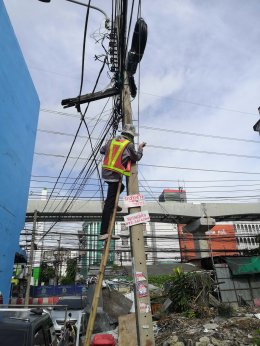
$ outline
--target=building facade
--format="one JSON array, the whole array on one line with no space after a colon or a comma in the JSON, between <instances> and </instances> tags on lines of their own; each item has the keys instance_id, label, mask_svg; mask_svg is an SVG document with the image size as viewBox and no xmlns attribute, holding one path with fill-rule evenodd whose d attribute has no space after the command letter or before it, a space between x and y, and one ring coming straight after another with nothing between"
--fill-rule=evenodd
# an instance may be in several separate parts
<instances>
[{"instance_id":1,"label":"building facade","mask_svg":"<svg viewBox=\"0 0 260 346\"><path fill-rule=\"evenodd\" d=\"M249 250L254 249L259 247L259 245L260 223L254 222L249 223L247 222L239 222L234 223L234 228L236 233L238 250L242 250L246 249Z\"/></svg>"},{"instance_id":2,"label":"building facade","mask_svg":"<svg viewBox=\"0 0 260 346\"><path fill-rule=\"evenodd\" d=\"M0 290L3 294L4 299L4 303L8 303L15 252L19 250L19 235L24 226L26 210L36 134L39 111L39 99L28 70L16 37L4 5L3 1L0 0L0 21L1 25L0 36L0 115L0 177L1 183L0 206L0 225L2 241L0 249Z\"/></svg>"},{"instance_id":3,"label":"building facade","mask_svg":"<svg viewBox=\"0 0 260 346\"><path fill-rule=\"evenodd\" d=\"M79 235L80 248L79 253L80 251L80 259L79 264L81 277L86 278L88 277L90 268L94 266L99 266L101 259L101 255L103 247L103 241L98 241L98 237L100 234L100 230L101 222L84 222L82 227L82 231ZM110 248L111 250L108 259L108 264L113 264L115 259L115 241L111 240Z\"/></svg>"},{"instance_id":4,"label":"building facade","mask_svg":"<svg viewBox=\"0 0 260 346\"><path fill-rule=\"evenodd\" d=\"M152 265L159 262L164 262L164 263L176 261L180 261L180 251L178 235L177 226L176 224L163 223L155 223L151 222L145 224L144 242L147 265ZM125 226L124 222L116 222L116 233L120 235L121 239L115 242L115 263L120 266L129 265L132 263L131 258L130 237L129 228Z\"/></svg>"}]
</instances>

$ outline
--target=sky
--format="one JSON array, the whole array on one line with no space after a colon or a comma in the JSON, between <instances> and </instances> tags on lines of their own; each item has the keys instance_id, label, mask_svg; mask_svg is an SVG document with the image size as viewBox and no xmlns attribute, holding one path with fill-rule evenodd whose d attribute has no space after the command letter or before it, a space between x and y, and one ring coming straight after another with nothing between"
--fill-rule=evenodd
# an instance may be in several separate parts
<instances>
[{"instance_id":1,"label":"sky","mask_svg":"<svg viewBox=\"0 0 260 346\"><path fill-rule=\"evenodd\" d=\"M138 140L147 142L139 168L140 190L148 200L157 200L163 189L185 188L189 202L258 202L260 198L260 143L259 134L253 131L253 126L259 119L258 109L260 105L259 92L260 88L259 1L227 0L210 1L202 0L142 0L141 5L141 14L148 26L148 41L140 67L135 77L138 87L138 96L131 102L135 124L139 132ZM4 0L11 21L40 100L41 104L30 191L31 198L37 198L43 186L51 191L64 163L80 121L80 117L74 108L62 109L61 99L78 96L80 87L83 38L86 8L63 0L53 0L49 3L43 3L36 0ZM91 92L102 64L94 58L104 52L98 40L104 32L104 15L92 9L90 13L86 44L83 94ZM90 104L86 117L94 141L99 136L103 122L96 128L92 127L106 102L99 101ZM70 159L64 171L63 177L71 173L68 183L73 181L84 164L91 150L89 143L84 147L81 160ZM87 135L86 127L82 127L70 156L77 157L86 143ZM97 198L101 198L96 179L85 186L86 190L80 197L93 195ZM91 4L102 9L111 17L111 0L93 0ZM106 68L96 89L103 90L109 85L112 75ZM109 101L102 116L105 120L111 113L112 101ZM130 34L130 42L137 15L137 2L136 0ZM55 190L55 194L65 195L67 183L62 190ZM107 39L103 45L109 45Z\"/></svg>"}]
</instances>

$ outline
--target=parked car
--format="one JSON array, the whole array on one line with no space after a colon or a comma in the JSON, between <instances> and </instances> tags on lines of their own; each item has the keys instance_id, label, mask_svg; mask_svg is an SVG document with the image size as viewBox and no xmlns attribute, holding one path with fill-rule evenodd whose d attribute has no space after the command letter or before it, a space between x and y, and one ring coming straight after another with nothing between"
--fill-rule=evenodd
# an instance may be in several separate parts
<instances>
[{"instance_id":1,"label":"parked car","mask_svg":"<svg viewBox=\"0 0 260 346\"><path fill-rule=\"evenodd\" d=\"M60 335L67 321L73 326L76 326L77 332L79 329L79 336L85 333L87 324L86 317L86 313L87 301L85 297L77 296L67 296L65 297L61 297L57 302L53 308L51 312L51 316L54 326L56 332L58 336Z\"/></svg>"},{"instance_id":2,"label":"parked car","mask_svg":"<svg viewBox=\"0 0 260 346\"><path fill-rule=\"evenodd\" d=\"M42 346L57 346L58 344L52 320L51 319L49 313L39 308L34 309L20 308L0 308L0 345L9 346L31 346L35 345Z\"/></svg>"}]
</instances>

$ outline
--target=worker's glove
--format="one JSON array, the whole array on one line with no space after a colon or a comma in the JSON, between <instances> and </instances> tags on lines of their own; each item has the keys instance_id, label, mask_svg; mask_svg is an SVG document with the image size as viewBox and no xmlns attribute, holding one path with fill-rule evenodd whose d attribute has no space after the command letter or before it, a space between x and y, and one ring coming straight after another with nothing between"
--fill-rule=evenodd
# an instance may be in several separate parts
<instances>
[{"instance_id":1,"label":"worker's glove","mask_svg":"<svg viewBox=\"0 0 260 346\"><path fill-rule=\"evenodd\" d=\"M139 146L140 149L142 149L146 146L146 142L142 142Z\"/></svg>"}]
</instances>

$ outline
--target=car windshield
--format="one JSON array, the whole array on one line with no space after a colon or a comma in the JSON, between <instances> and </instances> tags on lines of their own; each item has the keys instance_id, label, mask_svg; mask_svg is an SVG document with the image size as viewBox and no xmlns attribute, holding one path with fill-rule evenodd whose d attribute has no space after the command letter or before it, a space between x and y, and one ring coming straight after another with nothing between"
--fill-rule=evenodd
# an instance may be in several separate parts
<instances>
[{"instance_id":1,"label":"car windshield","mask_svg":"<svg viewBox=\"0 0 260 346\"><path fill-rule=\"evenodd\" d=\"M26 332L25 330L21 330L15 329L16 328L10 329L0 328L1 341L2 340L4 340L4 345L7 346L15 346L13 345L25 346L26 344Z\"/></svg>"},{"instance_id":2,"label":"car windshield","mask_svg":"<svg viewBox=\"0 0 260 346\"><path fill-rule=\"evenodd\" d=\"M67 308L65 307L64 307L58 305L66 305L68 310L81 310L85 307L84 306L83 302L81 298L77 299L61 299L59 300L54 308L54 310L64 310Z\"/></svg>"}]
</instances>

